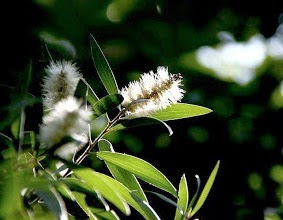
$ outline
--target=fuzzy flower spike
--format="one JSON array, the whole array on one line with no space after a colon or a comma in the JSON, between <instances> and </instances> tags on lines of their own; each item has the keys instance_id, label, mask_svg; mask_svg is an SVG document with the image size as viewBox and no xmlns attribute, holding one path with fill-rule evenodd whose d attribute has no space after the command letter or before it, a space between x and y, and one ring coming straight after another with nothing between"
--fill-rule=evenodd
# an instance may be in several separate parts
<instances>
[{"instance_id":1,"label":"fuzzy flower spike","mask_svg":"<svg viewBox=\"0 0 283 220\"><path fill-rule=\"evenodd\" d=\"M78 68L70 62L66 61L59 61L55 62L51 62L49 66L45 70L48 75L44 78L43 89L43 104L45 108L49 110L53 108L56 103L65 98L69 96L73 96L76 88L79 81L82 76L79 72Z\"/></svg>"},{"instance_id":2,"label":"fuzzy flower spike","mask_svg":"<svg viewBox=\"0 0 283 220\"><path fill-rule=\"evenodd\" d=\"M126 87L121 90L121 95L125 98L121 106L125 107L129 116L138 117L145 116L153 113L159 110L164 109L171 104L175 104L183 98L184 90L180 88L182 80L182 76L179 74L172 74L168 73L168 68L164 67L158 67L155 74L152 70L148 73L144 73L138 81L134 81L129 83L128 87Z\"/></svg>"},{"instance_id":3,"label":"fuzzy flower spike","mask_svg":"<svg viewBox=\"0 0 283 220\"><path fill-rule=\"evenodd\" d=\"M43 123L40 127L40 140L45 146L45 147L49 148L58 143L65 137L71 137L76 140L80 142L85 142L81 140L87 139L86 135L88 130L88 124L91 120L92 112L84 107L80 101L75 98L71 96L67 98L60 101L55 105L53 110L45 116L43 118Z\"/></svg>"}]
</instances>

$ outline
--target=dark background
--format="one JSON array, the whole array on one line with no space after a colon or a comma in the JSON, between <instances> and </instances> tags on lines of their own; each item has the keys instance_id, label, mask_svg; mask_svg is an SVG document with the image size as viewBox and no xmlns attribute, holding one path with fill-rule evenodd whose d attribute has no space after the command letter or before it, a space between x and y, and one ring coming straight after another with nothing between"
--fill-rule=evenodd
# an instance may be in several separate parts
<instances>
[{"instance_id":1,"label":"dark background","mask_svg":"<svg viewBox=\"0 0 283 220\"><path fill-rule=\"evenodd\" d=\"M155 70L158 65L164 65L169 67L170 72L181 72L185 79L186 94L183 102L202 105L215 110L209 115L167 123L174 129L174 135L168 139L165 129L161 126L150 126L122 132L108 137L113 143L116 151L130 153L148 161L157 167L177 186L182 174L186 173L191 197L196 187L195 174L199 175L204 184L217 160L221 160L221 166L214 186L205 204L196 217L200 219L264 219L264 212L270 207L275 208L275 212L280 213L280 196L282 199L282 183L276 182L269 173L273 166L282 164L282 108L271 108L270 97L283 73L282 62L278 64L280 78L270 74L272 67L268 68L251 83L245 86L240 86L232 82L225 82L195 70L182 67L178 62L180 55L191 52L204 45L216 45L219 41L216 36L219 31L228 31L234 34L237 40L246 40L258 32L267 37L272 36L279 24L279 17L283 10L282 1L271 0L267 1L211 1L207 2L198 0L160 1L126 1L118 7L122 20L116 23L108 20L105 11L111 1L103 0L96 1L58 0L40 0L36 1L7 1L1 6L2 16L2 57L1 84L11 86L21 86L21 74L27 63L32 59L33 67L33 77L29 92L40 98L40 86L43 74L43 69L50 60L45 46L45 42L54 59L70 59L75 61L100 96L105 95L91 60L89 41L89 33L93 34L102 47L116 77L120 88L130 80L137 78L140 73ZM27 109L27 127L38 130L38 124L41 120L41 104L37 103ZM163 219L173 219L174 208L151 196L153 206ZM76 49L76 54L71 55L70 51L53 39L65 39ZM10 90L2 88L2 101L5 108L10 102ZM93 164L100 170L101 165L97 162ZM7 120L5 113L1 112L1 116ZM157 5L161 8L161 13L156 9ZM1 128L9 131L6 125ZM280 219L279 215L271 220ZM136 219L134 214L130 219Z\"/></svg>"}]
</instances>

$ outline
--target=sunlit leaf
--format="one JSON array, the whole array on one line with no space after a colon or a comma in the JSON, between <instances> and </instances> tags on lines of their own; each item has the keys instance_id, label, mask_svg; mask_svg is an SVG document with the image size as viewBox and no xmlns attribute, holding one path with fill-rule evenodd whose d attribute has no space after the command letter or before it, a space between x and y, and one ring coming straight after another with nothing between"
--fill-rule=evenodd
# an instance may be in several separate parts
<instances>
[{"instance_id":1,"label":"sunlit leaf","mask_svg":"<svg viewBox=\"0 0 283 220\"><path fill-rule=\"evenodd\" d=\"M141 198L143 200L147 201L147 199L138 181L134 175L128 171L117 166L111 163L105 161L105 162L113 177L123 184L130 190L134 192L134 194ZM99 145L99 150L102 151L107 151L114 152L114 150L110 142L106 140L101 140L98 145Z\"/></svg>"},{"instance_id":2,"label":"sunlit leaf","mask_svg":"<svg viewBox=\"0 0 283 220\"><path fill-rule=\"evenodd\" d=\"M104 181L105 185L106 185L120 194L127 203L138 211L145 219L152 220L157 219L153 216L157 216L156 215L154 211L146 201L142 200L137 196L134 196L141 202L136 202L136 201L131 194L130 190L121 183L114 179L106 175L99 173L96 172L96 174L100 179ZM83 191L88 192L91 188L86 183L74 178L68 178L63 181L73 188L77 190L79 189L81 191L83 188ZM72 186L76 185L76 187Z\"/></svg>"},{"instance_id":3,"label":"sunlit leaf","mask_svg":"<svg viewBox=\"0 0 283 220\"><path fill-rule=\"evenodd\" d=\"M170 193L176 197L177 197L177 195L176 190L172 184L162 173L149 163L139 158L124 154L119 153L107 152L97 152L97 156L102 159L113 164L118 166L130 172L139 178L153 185Z\"/></svg>"},{"instance_id":4,"label":"sunlit leaf","mask_svg":"<svg viewBox=\"0 0 283 220\"><path fill-rule=\"evenodd\" d=\"M183 216L187 209L189 198L189 193L186 179L185 174L184 174L181 179L179 186L178 195L178 199L177 203L179 207L180 207L183 212L182 214L179 209L176 209L175 217L174 220L183 220L184 216Z\"/></svg>"},{"instance_id":5,"label":"sunlit leaf","mask_svg":"<svg viewBox=\"0 0 283 220\"><path fill-rule=\"evenodd\" d=\"M126 201L126 202L138 211L145 219L152 220L156 219L156 214L154 211L146 201L142 200L132 192L130 192L130 190L122 184L116 180L108 176L101 173L96 173L100 178L102 180L111 188L118 192ZM133 194L135 198L138 198L139 201L141 201L141 203L136 201L137 200L133 198ZM141 205L142 202L143 205Z\"/></svg>"},{"instance_id":6,"label":"sunlit leaf","mask_svg":"<svg viewBox=\"0 0 283 220\"><path fill-rule=\"evenodd\" d=\"M125 214L128 215L130 214L130 210L127 204L121 195L115 191L115 189L110 187L102 180L101 179L99 174L88 168L82 168L78 169L73 169L74 174L79 178L85 182L89 187L89 188L99 192L100 194L112 203L118 208Z\"/></svg>"},{"instance_id":7,"label":"sunlit leaf","mask_svg":"<svg viewBox=\"0 0 283 220\"><path fill-rule=\"evenodd\" d=\"M211 173L209 177L199 198L190 215L192 216L201 208L205 201L210 191L216 176L219 168L220 161L218 161Z\"/></svg>"},{"instance_id":8,"label":"sunlit leaf","mask_svg":"<svg viewBox=\"0 0 283 220\"><path fill-rule=\"evenodd\" d=\"M91 34L90 37L90 38L92 57L94 63L99 76L108 93L111 94L117 94L119 90L115 79L112 71L101 49L95 39Z\"/></svg>"},{"instance_id":9,"label":"sunlit leaf","mask_svg":"<svg viewBox=\"0 0 283 220\"><path fill-rule=\"evenodd\" d=\"M15 212L17 212L21 213L23 210L23 201L20 193L22 186L20 177L13 172L10 166L9 162L13 162L11 161L7 161L3 163L1 163L0 170L1 179L0 184L0 218L6 219L7 217L11 215Z\"/></svg>"},{"instance_id":10,"label":"sunlit leaf","mask_svg":"<svg viewBox=\"0 0 283 220\"><path fill-rule=\"evenodd\" d=\"M98 116L103 115L103 114L112 110L122 103L123 99L123 96L119 94L112 94L104 97L98 101L93 105L92 106L95 116Z\"/></svg>"},{"instance_id":11,"label":"sunlit leaf","mask_svg":"<svg viewBox=\"0 0 283 220\"><path fill-rule=\"evenodd\" d=\"M131 191L131 195L134 200L142 209L147 215L145 218L145 219L150 220L160 220L160 218L155 211L146 201L142 200L138 197L132 192Z\"/></svg>"},{"instance_id":12,"label":"sunlit leaf","mask_svg":"<svg viewBox=\"0 0 283 220\"><path fill-rule=\"evenodd\" d=\"M104 209L94 208L92 207L90 208L93 213L99 217L100 217L106 220L118 220L120 219L117 215L113 210L108 211L102 210Z\"/></svg>"},{"instance_id":13,"label":"sunlit leaf","mask_svg":"<svg viewBox=\"0 0 283 220\"><path fill-rule=\"evenodd\" d=\"M205 107L190 104L180 103L176 103L178 104L173 104L165 109L164 109L153 114L151 116L158 119L163 121L174 120L192 117L203 115L211 112L213 111Z\"/></svg>"}]
</instances>

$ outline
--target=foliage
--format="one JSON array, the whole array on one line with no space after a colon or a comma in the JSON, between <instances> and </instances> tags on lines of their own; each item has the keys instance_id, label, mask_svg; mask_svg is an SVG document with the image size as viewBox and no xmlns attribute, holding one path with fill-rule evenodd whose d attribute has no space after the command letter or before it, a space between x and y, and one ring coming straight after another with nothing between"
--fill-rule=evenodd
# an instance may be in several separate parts
<instances>
[{"instance_id":1,"label":"foliage","mask_svg":"<svg viewBox=\"0 0 283 220\"><path fill-rule=\"evenodd\" d=\"M218 161L199 197L197 192L189 204L188 187L184 174L182 177L178 191L163 173L146 161L131 155L115 152L111 142L103 138L106 133L116 131L132 125L139 126L160 123L164 125L171 131L171 129L164 121L174 120L208 114L211 110L200 106L181 103L171 105L165 109L154 112L146 117L127 118L126 113L127 109L122 107L123 97L120 93L112 71L95 39L91 35L91 49L95 65L100 78L109 94L101 98L96 95L93 88L83 79L79 81L74 95L82 99L92 107L92 120L102 117L107 120L107 125L93 141L91 131L87 142L79 141L72 136L64 138L53 146L48 148L41 142L43 133L37 139L35 130L25 130L25 105L21 109L11 128L14 137L9 137L1 132L1 138L3 142L1 154L3 158L0 165L0 171L2 179L1 184L0 217L6 219L67 219L78 218L85 215L73 213L72 207L77 204L89 219L119 219L118 215L131 215L130 205L144 218L152 220L160 218L151 205L147 197L148 192L176 207L176 219L191 219L202 206L212 186L219 166ZM112 176L106 175L83 162L87 158L104 160ZM56 115L61 113L64 121L68 119L66 111L70 110L56 104L54 109L46 109L44 113L44 122L47 127L53 111L57 111ZM152 191L147 191L140 185L139 180L145 181L156 188L169 193L170 198L160 193ZM73 155L71 160L66 159L65 154L69 153L71 147L70 143L83 144L82 148ZM23 99L27 97L29 81L31 73L31 63L27 72L27 79L22 88ZM71 100L78 107L74 107L82 115L88 113L79 108L79 103ZM59 153L55 154L60 148L65 149ZM40 132L48 131L41 128ZM62 101L61 106L68 101ZM95 121L91 126L96 126ZM61 72L67 71L62 68ZM50 129L57 129L55 126Z\"/></svg>"}]
</instances>

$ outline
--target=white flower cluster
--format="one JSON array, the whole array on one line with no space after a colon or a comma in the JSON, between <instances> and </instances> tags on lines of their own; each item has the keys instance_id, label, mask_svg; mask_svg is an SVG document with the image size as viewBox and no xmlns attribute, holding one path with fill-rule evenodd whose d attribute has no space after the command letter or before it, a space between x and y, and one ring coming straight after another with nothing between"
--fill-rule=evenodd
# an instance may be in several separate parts
<instances>
[{"instance_id":1,"label":"white flower cluster","mask_svg":"<svg viewBox=\"0 0 283 220\"><path fill-rule=\"evenodd\" d=\"M39 138L41 142L45 147L49 148L61 142L66 137L71 137L74 141L65 144L55 151L56 154L66 159L70 159L88 140L86 134L88 130L88 125L91 120L92 113L89 109L82 105L82 102L73 96L79 80L82 77L75 65L69 62L63 61L64 62L51 63L46 70L48 75L44 80L43 90L44 94L43 99L44 106L50 111L43 117L43 123L40 127L40 133Z\"/></svg>"},{"instance_id":2,"label":"white flower cluster","mask_svg":"<svg viewBox=\"0 0 283 220\"><path fill-rule=\"evenodd\" d=\"M224 80L230 80L242 85L247 84L255 78L257 68L261 66L267 57L271 57L273 59L283 59L283 25L280 25L275 34L270 39L266 39L261 35L256 35L251 38L246 42L236 42L230 34L226 33L224 41L219 45L215 48L204 46L198 49L196 54L198 62L205 67L213 70L216 76Z\"/></svg>"},{"instance_id":3,"label":"white flower cluster","mask_svg":"<svg viewBox=\"0 0 283 220\"><path fill-rule=\"evenodd\" d=\"M168 73L168 68L162 67L157 67L157 74L151 71L142 75L139 81L134 81L129 83L128 87L126 87L121 90L121 94L124 98L123 104L121 105L127 109L127 114L130 116L139 117L148 115L158 110L163 109L170 105L172 103L176 103L181 100L185 91L180 88L182 80L181 74L172 74Z\"/></svg>"},{"instance_id":4,"label":"white flower cluster","mask_svg":"<svg viewBox=\"0 0 283 220\"><path fill-rule=\"evenodd\" d=\"M64 99L56 104L53 109L50 113L43 117L43 123L40 128L40 134L41 134L40 138L43 143L48 147L50 147L58 143L65 137L70 136L76 138L81 134L85 132L88 128L88 124L91 118L91 111L87 110L82 106L80 101L71 96L65 99Z\"/></svg>"},{"instance_id":5,"label":"white flower cluster","mask_svg":"<svg viewBox=\"0 0 283 220\"><path fill-rule=\"evenodd\" d=\"M70 62L66 61L60 61L56 62L51 62L49 66L46 69L47 76L44 78L43 91L43 104L46 109L52 109L57 102L69 96L73 96L76 88L79 81L82 76L79 72L76 66Z\"/></svg>"}]
</instances>

